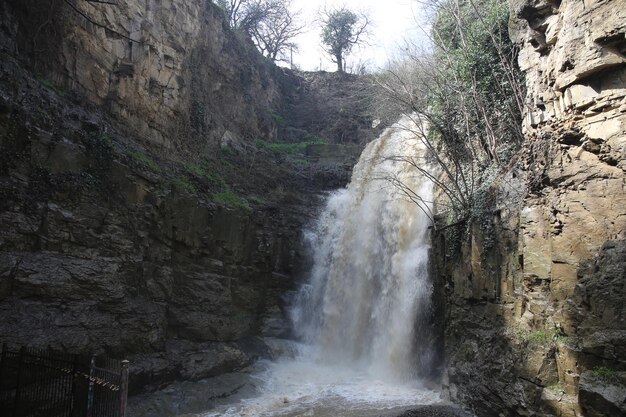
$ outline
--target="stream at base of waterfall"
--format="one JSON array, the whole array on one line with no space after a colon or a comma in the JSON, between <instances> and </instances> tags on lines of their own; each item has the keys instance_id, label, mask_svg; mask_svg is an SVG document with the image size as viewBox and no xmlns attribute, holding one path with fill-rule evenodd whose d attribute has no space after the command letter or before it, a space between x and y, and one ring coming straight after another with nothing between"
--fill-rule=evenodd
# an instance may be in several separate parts
<instances>
[{"instance_id":1,"label":"stream at base of waterfall","mask_svg":"<svg viewBox=\"0 0 626 417\"><path fill-rule=\"evenodd\" d=\"M420 138L425 131L419 120L405 115L400 121L367 146L355 168L350 185L329 195L324 208L317 220L304 234L311 250L312 270L306 282L301 287L292 303L290 317L298 343L292 342L292 357L257 363L251 376L257 395L205 413L199 416L372 416L398 414L414 406L439 403L439 393L424 386L422 378L432 372L430 337L432 285L428 275L429 228L432 223L433 184L421 170L429 170L426 147Z\"/></svg>"}]
</instances>

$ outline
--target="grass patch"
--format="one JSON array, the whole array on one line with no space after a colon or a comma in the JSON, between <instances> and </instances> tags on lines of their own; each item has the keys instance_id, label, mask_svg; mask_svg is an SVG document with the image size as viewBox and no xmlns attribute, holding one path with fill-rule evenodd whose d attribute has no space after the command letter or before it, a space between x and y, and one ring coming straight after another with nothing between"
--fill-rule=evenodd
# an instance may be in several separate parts
<instances>
[{"instance_id":1,"label":"grass patch","mask_svg":"<svg viewBox=\"0 0 626 417\"><path fill-rule=\"evenodd\" d=\"M257 196L250 196L249 198L248 196L248 201L256 205L263 205L267 204L267 200L261 197Z\"/></svg>"},{"instance_id":2,"label":"grass patch","mask_svg":"<svg viewBox=\"0 0 626 417\"><path fill-rule=\"evenodd\" d=\"M203 167L194 163L188 162L183 163L183 165L187 170L199 176L205 176L205 171Z\"/></svg>"},{"instance_id":3,"label":"grass patch","mask_svg":"<svg viewBox=\"0 0 626 417\"><path fill-rule=\"evenodd\" d=\"M270 114L272 118L277 124L281 125L285 123L285 120L283 116L282 115L275 111L271 111Z\"/></svg>"},{"instance_id":4,"label":"grass patch","mask_svg":"<svg viewBox=\"0 0 626 417\"><path fill-rule=\"evenodd\" d=\"M224 167L228 169L234 170L235 168L234 164L231 162L225 159L219 159L219 163Z\"/></svg>"},{"instance_id":5,"label":"grass patch","mask_svg":"<svg viewBox=\"0 0 626 417\"><path fill-rule=\"evenodd\" d=\"M553 335L546 331L542 330L531 331L520 327L516 327L513 334L518 343L525 343L532 346L537 346L544 345L551 341L553 337Z\"/></svg>"},{"instance_id":6,"label":"grass patch","mask_svg":"<svg viewBox=\"0 0 626 417\"><path fill-rule=\"evenodd\" d=\"M291 163L296 166L300 168L305 168L309 166L309 161L308 161L305 159L300 158L296 158L291 160Z\"/></svg>"},{"instance_id":7,"label":"grass patch","mask_svg":"<svg viewBox=\"0 0 626 417\"><path fill-rule=\"evenodd\" d=\"M249 211L251 210L249 203L246 199L237 195L231 191L220 191L222 192L217 192L212 195L214 201L225 205L232 208L237 208Z\"/></svg>"},{"instance_id":8,"label":"grass patch","mask_svg":"<svg viewBox=\"0 0 626 417\"><path fill-rule=\"evenodd\" d=\"M223 146L220 148L223 155L230 156L234 156L235 154L235 152L230 146L226 145L227 146Z\"/></svg>"},{"instance_id":9,"label":"grass patch","mask_svg":"<svg viewBox=\"0 0 626 417\"><path fill-rule=\"evenodd\" d=\"M600 367L596 367L591 370L592 374L597 378L602 379L608 381L614 380L616 376L616 374L614 370L607 367L602 366Z\"/></svg>"},{"instance_id":10,"label":"grass patch","mask_svg":"<svg viewBox=\"0 0 626 417\"><path fill-rule=\"evenodd\" d=\"M566 345L572 345L575 341L573 338L568 336L561 333L558 333L554 338L556 342Z\"/></svg>"},{"instance_id":11,"label":"grass patch","mask_svg":"<svg viewBox=\"0 0 626 417\"><path fill-rule=\"evenodd\" d=\"M138 162L139 162L154 171L161 171L160 167L152 158L140 151L130 151L128 154L131 158Z\"/></svg>"},{"instance_id":12,"label":"grass patch","mask_svg":"<svg viewBox=\"0 0 626 417\"><path fill-rule=\"evenodd\" d=\"M549 341L551 339L551 335L546 332L547 331L540 330L538 331L534 331L529 333L527 337L527 339L530 344L537 345L542 345Z\"/></svg>"},{"instance_id":13,"label":"grass patch","mask_svg":"<svg viewBox=\"0 0 626 417\"><path fill-rule=\"evenodd\" d=\"M213 183L218 184L224 184L225 182L223 178L219 173L211 172L205 167L191 162L183 163L183 165L186 169L191 172L198 176L202 177Z\"/></svg>"},{"instance_id":14,"label":"grass patch","mask_svg":"<svg viewBox=\"0 0 626 417\"><path fill-rule=\"evenodd\" d=\"M266 149L277 154L288 155L299 154L303 154L309 145L319 144L323 144L327 143L321 138L317 137L310 137L310 140L294 143L269 143L261 139L255 139L255 145L260 149Z\"/></svg>"},{"instance_id":15,"label":"grass patch","mask_svg":"<svg viewBox=\"0 0 626 417\"><path fill-rule=\"evenodd\" d=\"M565 390L564 389L559 382L555 384L549 385L544 388L556 394L565 394Z\"/></svg>"},{"instance_id":16,"label":"grass patch","mask_svg":"<svg viewBox=\"0 0 626 417\"><path fill-rule=\"evenodd\" d=\"M193 193L196 191L194 186L187 177L177 177L171 181L172 185L178 189L184 190L185 191L189 193Z\"/></svg>"}]
</instances>

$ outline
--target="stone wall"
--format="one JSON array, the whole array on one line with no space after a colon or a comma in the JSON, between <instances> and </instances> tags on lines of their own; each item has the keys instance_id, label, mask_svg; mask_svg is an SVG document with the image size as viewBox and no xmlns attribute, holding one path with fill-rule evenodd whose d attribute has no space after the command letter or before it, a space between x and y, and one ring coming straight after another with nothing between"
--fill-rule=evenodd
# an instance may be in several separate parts
<instances>
[{"instance_id":1,"label":"stone wall","mask_svg":"<svg viewBox=\"0 0 626 417\"><path fill-rule=\"evenodd\" d=\"M527 108L524 126L526 138L519 166L509 175L492 222L473 225L470 241L463 243L459 251L450 254L451 242L437 240L437 275L446 309L446 368L444 384L450 397L471 407L481 416L553 415L558 416L611 416L626 413L626 356L625 293L626 266L623 260L626 233L625 152L626 142L626 1L621 0L605 1L522 1L512 1L511 34L520 47L519 65L526 74ZM526 189L525 197L515 203L507 196L512 189Z\"/></svg>"}]
</instances>

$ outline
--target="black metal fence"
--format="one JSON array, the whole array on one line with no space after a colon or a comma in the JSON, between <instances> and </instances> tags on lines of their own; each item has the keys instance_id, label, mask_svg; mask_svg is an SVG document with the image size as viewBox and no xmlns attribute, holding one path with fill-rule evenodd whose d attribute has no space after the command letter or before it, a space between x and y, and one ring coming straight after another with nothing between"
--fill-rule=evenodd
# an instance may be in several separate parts
<instances>
[{"instance_id":1,"label":"black metal fence","mask_svg":"<svg viewBox=\"0 0 626 417\"><path fill-rule=\"evenodd\" d=\"M5 417L125 417L128 382L128 361L121 361L98 357L92 357L61 353L43 349L24 348L12 350L3 344L0 359L0 416Z\"/></svg>"}]
</instances>

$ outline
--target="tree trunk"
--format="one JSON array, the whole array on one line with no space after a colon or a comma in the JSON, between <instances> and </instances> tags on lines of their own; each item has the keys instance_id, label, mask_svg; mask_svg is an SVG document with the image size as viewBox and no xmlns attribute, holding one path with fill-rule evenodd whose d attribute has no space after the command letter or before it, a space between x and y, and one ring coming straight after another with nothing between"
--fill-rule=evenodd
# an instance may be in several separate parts
<instances>
[{"instance_id":1,"label":"tree trunk","mask_svg":"<svg viewBox=\"0 0 626 417\"><path fill-rule=\"evenodd\" d=\"M335 55L337 66L337 70L339 73L343 73L344 69L343 68L343 58L341 53L339 53Z\"/></svg>"}]
</instances>

